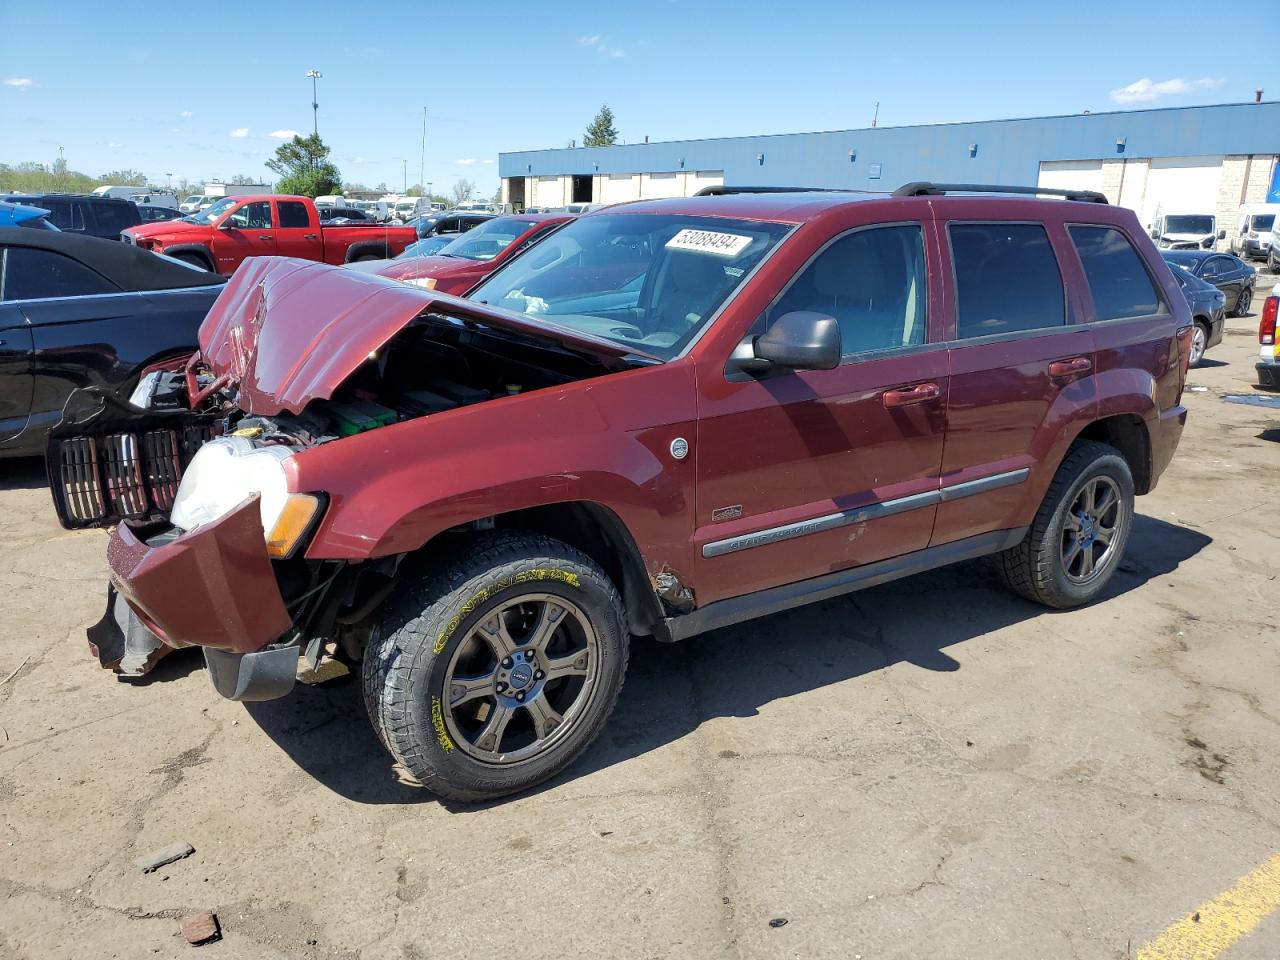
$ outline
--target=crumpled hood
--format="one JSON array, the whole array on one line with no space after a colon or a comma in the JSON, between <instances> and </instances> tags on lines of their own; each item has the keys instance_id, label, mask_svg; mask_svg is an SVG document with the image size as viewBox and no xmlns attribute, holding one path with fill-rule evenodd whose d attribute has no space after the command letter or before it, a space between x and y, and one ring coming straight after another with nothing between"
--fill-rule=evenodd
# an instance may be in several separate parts
<instances>
[{"instance_id":1,"label":"crumpled hood","mask_svg":"<svg viewBox=\"0 0 1280 960\"><path fill-rule=\"evenodd\" d=\"M588 353L607 362L642 353L613 342L495 308L369 274L315 262L282 257L248 257L232 277L199 328L200 353L212 372L238 382L240 407L251 414L271 416L286 411L298 413L312 400L327 398L376 351L413 320L427 312L512 330Z\"/></svg>"}]
</instances>

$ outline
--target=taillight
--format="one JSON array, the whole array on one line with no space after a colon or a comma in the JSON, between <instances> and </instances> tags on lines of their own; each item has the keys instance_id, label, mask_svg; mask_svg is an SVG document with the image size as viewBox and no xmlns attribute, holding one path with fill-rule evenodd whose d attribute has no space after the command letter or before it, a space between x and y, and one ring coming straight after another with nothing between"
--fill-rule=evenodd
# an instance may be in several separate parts
<instances>
[{"instance_id":1,"label":"taillight","mask_svg":"<svg viewBox=\"0 0 1280 960\"><path fill-rule=\"evenodd\" d=\"M1194 324L1190 324L1177 330L1176 339L1178 346L1178 361L1179 379L1178 394L1179 402L1186 383L1192 347Z\"/></svg>"},{"instance_id":2,"label":"taillight","mask_svg":"<svg viewBox=\"0 0 1280 960\"><path fill-rule=\"evenodd\" d=\"M1277 314L1280 309L1280 295L1273 294L1266 299L1263 309L1259 326L1259 343L1263 345L1272 345L1276 343Z\"/></svg>"}]
</instances>

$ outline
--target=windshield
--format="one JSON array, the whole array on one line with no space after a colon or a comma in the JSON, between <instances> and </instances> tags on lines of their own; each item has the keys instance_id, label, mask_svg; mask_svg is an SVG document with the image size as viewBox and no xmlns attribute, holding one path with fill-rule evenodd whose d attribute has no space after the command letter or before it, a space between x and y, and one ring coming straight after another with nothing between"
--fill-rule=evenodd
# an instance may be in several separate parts
<instances>
[{"instance_id":1,"label":"windshield","mask_svg":"<svg viewBox=\"0 0 1280 960\"><path fill-rule=\"evenodd\" d=\"M1212 216L1198 215L1166 216L1165 223L1165 233L1180 233L1201 235L1213 233L1214 229L1214 220Z\"/></svg>"},{"instance_id":2,"label":"windshield","mask_svg":"<svg viewBox=\"0 0 1280 960\"><path fill-rule=\"evenodd\" d=\"M235 198L228 197L219 200L203 210L192 214L182 219L194 223L211 224L239 202Z\"/></svg>"},{"instance_id":3,"label":"windshield","mask_svg":"<svg viewBox=\"0 0 1280 960\"><path fill-rule=\"evenodd\" d=\"M1251 223L1251 229L1255 232L1269 232L1273 229L1275 218L1275 214L1261 214L1252 216Z\"/></svg>"},{"instance_id":4,"label":"windshield","mask_svg":"<svg viewBox=\"0 0 1280 960\"><path fill-rule=\"evenodd\" d=\"M519 237L535 225L535 221L519 219L499 218L487 221L456 237L449 244L439 251L440 255L479 261L488 261L493 259Z\"/></svg>"},{"instance_id":5,"label":"windshield","mask_svg":"<svg viewBox=\"0 0 1280 960\"><path fill-rule=\"evenodd\" d=\"M193 204L197 204L203 200L203 195L191 195L185 198L184 203Z\"/></svg>"},{"instance_id":6,"label":"windshield","mask_svg":"<svg viewBox=\"0 0 1280 960\"><path fill-rule=\"evenodd\" d=\"M416 207L416 201L409 201L407 202L401 202L396 204L395 208L397 212L406 212L413 211Z\"/></svg>"},{"instance_id":7,"label":"windshield","mask_svg":"<svg viewBox=\"0 0 1280 960\"><path fill-rule=\"evenodd\" d=\"M773 249L790 228L784 224L671 214L616 214L590 216L573 222L514 259L469 294L469 298L537 318L544 317L558 325L625 344L666 359L676 356L697 334L742 282L742 278Z\"/></svg>"},{"instance_id":8,"label":"windshield","mask_svg":"<svg viewBox=\"0 0 1280 960\"><path fill-rule=\"evenodd\" d=\"M459 238L449 235L438 235L410 243L396 259L409 259L434 255Z\"/></svg>"}]
</instances>

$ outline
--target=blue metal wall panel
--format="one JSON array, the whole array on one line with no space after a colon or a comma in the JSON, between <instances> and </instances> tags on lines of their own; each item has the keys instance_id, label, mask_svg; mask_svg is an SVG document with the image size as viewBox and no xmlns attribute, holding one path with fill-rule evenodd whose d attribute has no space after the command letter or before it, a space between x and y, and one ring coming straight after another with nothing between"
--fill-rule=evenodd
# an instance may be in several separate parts
<instances>
[{"instance_id":1,"label":"blue metal wall panel","mask_svg":"<svg viewBox=\"0 0 1280 960\"><path fill-rule=\"evenodd\" d=\"M500 177L708 170L723 170L726 185L794 185L882 190L916 179L1035 185L1041 161L1258 154L1280 154L1280 101L993 121L622 145L613 147L543 150L499 154ZM881 165L881 177L873 180L870 174L874 164ZM1117 139L1126 141L1121 152Z\"/></svg>"}]
</instances>

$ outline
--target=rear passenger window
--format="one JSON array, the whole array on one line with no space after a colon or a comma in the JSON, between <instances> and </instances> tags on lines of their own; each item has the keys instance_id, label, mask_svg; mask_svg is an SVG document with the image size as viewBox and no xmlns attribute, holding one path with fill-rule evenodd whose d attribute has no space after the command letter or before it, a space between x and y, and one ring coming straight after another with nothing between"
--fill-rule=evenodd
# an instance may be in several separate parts
<instances>
[{"instance_id":1,"label":"rear passenger window","mask_svg":"<svg viewBox=\"0 0 1280 960\"><path fill-rule=\"evenodd\" d=\"M1065 294L1061 273L1044 227L1037 224L991 223L951 223L949 230L957 287L957 336L962 339L1054 327L1066 324Z\"/></svg>"},{"instance_id":2,"label":"rear passenger window","mask_svg":"<svg viewBox=\"0 0 1280 960\"><path fill-rule=\"evenodd\" d=\"M310 226L309 216L305 205L296 201L281 201L277 203L281 228L306 228Z\"/></svg>"},{"instance_id":3,"label":"rear passenger window","mask_svg":"<svg viewBox=\"0 0 1280 960\"><path fill-rule=\"evenodd\" d=\"M1163 306L1152 280L1141 258L1125 235L1115 228L1096 226L1070 226L1069 233L1081 259L1092 296L1097 320L1101 321L1154 315L1162 312Z\"/></svg>"},{"instance_id":4,"label":"rear passenger window","mask_svg":"<svg viewBox=\"0 0 1280 960\"><path fill-rule=\"evenodd\" d=\"M784 314L796 311L811 311L833 317L839 322L844 356L924 343L926 330L926 276L921 227L915 224L858 230L834 241L803 271L767 313L766 326Z\"/></svg>"},{"instance_id":5,"label":"rear passenger window","mask_svg":"<svg viewBox=\"0 0 1280 960\"><path fill-rule=\"evenodd\" d=\"M67 256L47 250L18 247L12 247L4 251L3 295L0 299L7 301L59 297L70 297L119 292L119 288L94 271Z\"/></svg>"},{"instance_id":6,"label":"rear passenger window","mask_svg":"<svg viewBox=\"0 0 1280 960\"><path fill-rule=\"evenodd\" d=\"M100 233L107 233L116 234L140 222L140 216L133 215L136 208L132 204L111 202L95 204L93 207Z\"/></svg>"}]
</instances>

